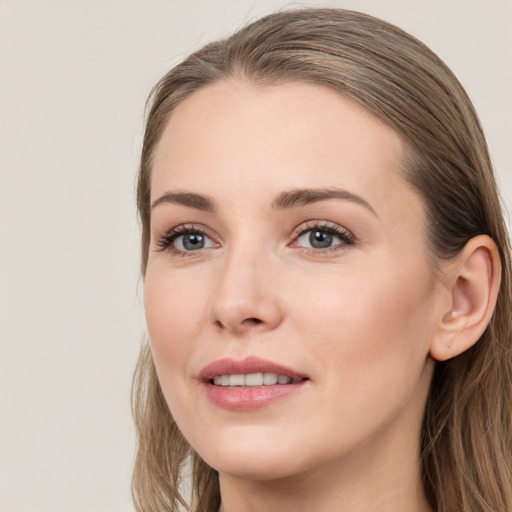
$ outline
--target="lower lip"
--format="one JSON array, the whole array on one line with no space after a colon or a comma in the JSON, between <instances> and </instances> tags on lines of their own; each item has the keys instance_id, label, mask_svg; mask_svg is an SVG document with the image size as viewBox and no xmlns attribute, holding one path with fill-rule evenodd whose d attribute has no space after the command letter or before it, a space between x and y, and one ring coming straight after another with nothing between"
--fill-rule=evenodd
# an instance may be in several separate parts
<instances>
[{"instance_id":1,"label":"lower lip","mask_svg":"<svg viewBox=\"0 0 512 512\"><path fill-rule=\"evenodd\" d=\"M291 395L297 392L302 388L306 381L293 384L279 384L267 386L247 387L231 387L217 386L210 383L205 383L205 387L206 395L213 404L224 409L235 411L247 411L256 410L264 407Z\"/></svg>"}]
</instances>

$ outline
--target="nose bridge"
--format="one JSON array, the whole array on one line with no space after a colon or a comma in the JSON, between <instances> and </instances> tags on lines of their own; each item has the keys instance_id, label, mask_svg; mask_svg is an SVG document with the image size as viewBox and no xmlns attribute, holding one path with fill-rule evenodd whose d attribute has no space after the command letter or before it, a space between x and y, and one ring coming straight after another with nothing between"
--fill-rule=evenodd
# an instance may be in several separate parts
<instances>
[{"instance_id":1,"label":"nose bridge","mask_svg":"<svg viewBox=\"0 0 512 512\"><path fill-rule=\"evenodd\" d=\"M221 328L236 332L242 332L253 329L264 330L273 328L279 324L281 316L277 299L277 291L273 284L275 272L275 262L268 248L260 245L239 240L232 245L226 252L222 267L219 271L217 283L210 309L211 321Z\"/></svg>"}]
</instances>

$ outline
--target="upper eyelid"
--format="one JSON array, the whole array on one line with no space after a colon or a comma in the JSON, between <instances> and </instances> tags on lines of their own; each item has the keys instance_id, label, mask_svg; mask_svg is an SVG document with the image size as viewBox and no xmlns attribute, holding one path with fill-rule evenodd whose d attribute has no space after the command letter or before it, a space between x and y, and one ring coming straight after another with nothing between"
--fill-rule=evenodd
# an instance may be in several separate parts
<instances>
[{"instance_id":1,"label":"upper eyelid","mask_svg":"<svg viewBox=\"0 0 512 512\"><path fill-rule=\"evenodd\" d=\"M294 229L293 234L295 237L300 235L307 231L315 229L322 230L330 230L344 233L348 236L353 237L353 233L348 229L336 223L324 220L309 220L301 224Z\"/></svg>"},{"instance_id":2,"label":"upper eyelid","mask_svg":"<svg viewBox=\"0 0 512 512\"><path fill-rule=\"evenodd\" d=\"M292 236L297 236L308 230L315 229L321 229L341 231L350 235L352 234L350 230L334 222L323 220L309 220L303 222L293 229ZM164 236L175 233L180 234L190 232L198 232L214 238L221 238L216 234L212 232L214 231L199 223L185 223L176 226L164 232Z\"/></svg>"},{"instance_id":3,"label":"upper eyelid","mask_svg":"<svg viewBox=\"0 0 512 512\"><path fill-rule=\"evenodd\" d=\"M192 232L197 232L203 234L212 238L218 237L213 231L202 224L196 223L184 223L163 231L162 236L166 236L174 234L180 235L185 234Z\"/></svg>"}]
</instances>

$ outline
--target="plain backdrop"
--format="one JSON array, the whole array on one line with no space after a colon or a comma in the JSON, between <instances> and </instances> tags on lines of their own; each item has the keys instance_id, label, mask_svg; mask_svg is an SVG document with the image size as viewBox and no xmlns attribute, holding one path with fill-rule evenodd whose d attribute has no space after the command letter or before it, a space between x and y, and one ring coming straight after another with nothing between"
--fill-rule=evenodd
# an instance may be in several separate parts
<instances>
[{"instance_id":1,"label":"plain backdrop","mask_svg":"<svg viewBox=\"0 0 512 512\"><path fill-rule=\"evenodd\" d=\"M337 6L364 11L395 23L425 42L451 66L471 95L484 125L506 203L512 203L512 0L350 0L305 2L236 0L0 0L0 512L132 512L129 484L135 445L129 401L131 375L145 330L142 303L143 286L139 278L138 226L134 198L134 181L141 138L145 98L156 80L189 52L255 18L283 6Z\"/></svg>"}]
</instances>

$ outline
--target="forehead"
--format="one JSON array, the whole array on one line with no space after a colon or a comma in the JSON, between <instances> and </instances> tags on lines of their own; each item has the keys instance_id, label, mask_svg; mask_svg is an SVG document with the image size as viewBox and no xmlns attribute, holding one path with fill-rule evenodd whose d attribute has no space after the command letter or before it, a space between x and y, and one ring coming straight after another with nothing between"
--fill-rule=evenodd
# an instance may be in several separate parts
<instances>
[{"instance_id":1,"label":"forehead","mask_svg":"<svg viewBox=\"0 0 512 512\"><path fill-rule=\"evenodd\" d=\"M193 93L176 108L166 126L154 156L152 174L152 199L171 188L193 189L206 195L241 194L258 191L271 193L271 188L327 187L332 186L342 187L357 193L365 191L370 200L390 199L398 192L397 188L411 188L401 177L405 145L401 137L392 129L354 101L329 88L320 85L297 82L261 87L242 81L231 80L217 83Z\"/></svg>"}]
</instances>

